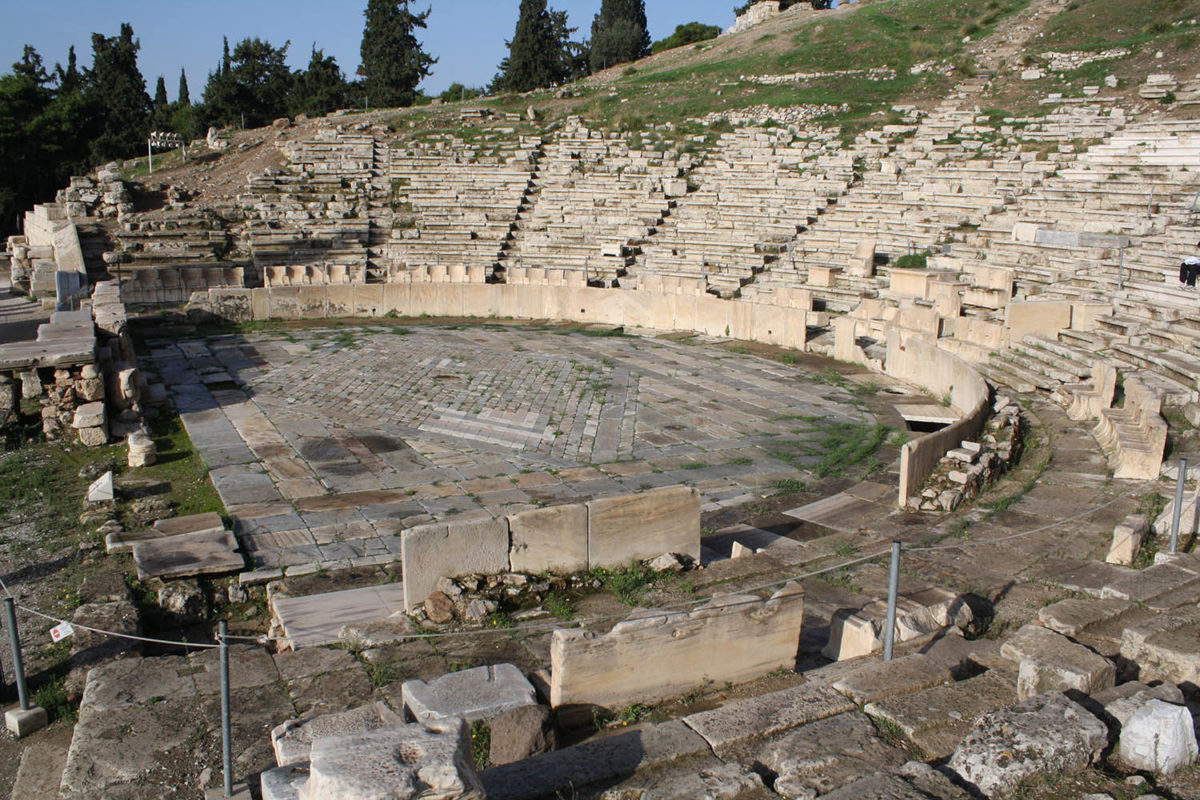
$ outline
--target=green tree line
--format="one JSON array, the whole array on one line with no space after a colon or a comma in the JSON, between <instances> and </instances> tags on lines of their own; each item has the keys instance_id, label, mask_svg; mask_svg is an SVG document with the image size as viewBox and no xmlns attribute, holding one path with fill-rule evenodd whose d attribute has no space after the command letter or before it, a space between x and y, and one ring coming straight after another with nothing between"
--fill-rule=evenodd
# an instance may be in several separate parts
<instances>
[{"instance_id":1,"label":"green tree line","mask_svg":"<svg viewBox=\"0 0 1200 800\"><path fill-rule=\"evenodd\" d=\"M260 127L282 116L318 116L339 108L407 106L430 101L418 88L438 61L424 49L418 35L426 28L430 10L414 10L411 0L367 0L358 73L349 78L335 59L313 44L305 68L294 70L287 66L291 42L278 45L255 37L232 43L227 38L198 98L193 98L186 72L180 72L174 101L169 99L166 76L157 76L152 96L137 61L141 46L130 23L122 24L117 35L92 34L91 66L81 66L72 46L65 63L48 70L40 54L29 45L9 73L0 75L0 236L17 230L18 215L35 203L48 201L69 179L107 161L142 155L150 131L170 131L195 140L210 127ZM644 0L603 0L592 22L589 39L577 41L566 12L550 8L546 0L521 0L515 30L505 58L488 88L471 88L455 82L440 97L450 103L489 93L522 92L559 85L658 52L716 36L721 30L695 22L679 26L672 36L651 44Z\"/></svg>"},{"instance_id":2,"label":"green tree line","mask_svg":"<svg viewBox=\"0 0 1200 800\"><path fill-rule=\"evenodd\" d=\"M73 47L68 50L66 65L48 69L41 55L29 45L8 73L0 75L0 236L19 230L19 215L35 203L48 201L71 177L108 161L144 154L148 133L168 130L192 139L202 136L209 126L262 126L281 116L321 115L335 109L358 106L404 106L421 99L417 87L437 61L424 51L417 37L430 12L413 12L409 0L369 0L366 8L358 79L350 80L334 58L313 45L306 68L293 71L287 64L290 42L278 46L255 37L231 45L226 38L218 64L208 76L199 103L193 100L186 72L180 72L175 101L169 101L165 77L158 76L152 97L137 61L141 46L130 23L121 24L118 35L92 34L92 65L81 66Z\"/></svg>"}]
</instances>

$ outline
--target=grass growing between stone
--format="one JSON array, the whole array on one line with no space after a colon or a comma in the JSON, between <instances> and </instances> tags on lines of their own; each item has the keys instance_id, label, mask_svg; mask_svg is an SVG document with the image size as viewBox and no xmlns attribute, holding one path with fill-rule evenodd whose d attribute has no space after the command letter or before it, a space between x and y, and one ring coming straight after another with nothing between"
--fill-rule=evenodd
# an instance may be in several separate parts
<instances>
[{"instance_id":1,"label":"grass growing between stone","mask_svg":"<svg viewBox=\"0 0 1200 800\"><path fill-rule=\"evenodd\" d=\"M130 470L130 474L162 481L170 487L163 497L174 506L177 516L183 516L211 512L224 513L225 509L208 476L208 468L198 451L194 448L178 415L172 413L150 421L150 431L158 449L157 462L152 466Z\"/></svg>"},{"instance_id":2,"label":"grass growing between stone","mask_svg":"<svg viewBox=\"0 0 1200 800\"><path fill-rule=\"evenodd\" d=\"M638 606L648 590L656 581L659 575L641 562L634 562L630 566L620 569L592 568L587 573L594 581L598 581L604 590L612 594L625 604L631 606Z\"/></svg>"},{"instance_id":3,"label":"grass growing between stone","mask_svg":"<svg viewBox=\"0 0 1200 800\"><path fill-rule=\"evenodd\" d=\"M844 476L854 467L863 467L867 475L875 471L881 466L875 456L884 447L893 431L890 427L879 423L847 423L813 419L807 427L794 429L794 433L804 438L781 442L770 454L799 470L809 470L820 478Z\"/></svg>"}]
</instances>

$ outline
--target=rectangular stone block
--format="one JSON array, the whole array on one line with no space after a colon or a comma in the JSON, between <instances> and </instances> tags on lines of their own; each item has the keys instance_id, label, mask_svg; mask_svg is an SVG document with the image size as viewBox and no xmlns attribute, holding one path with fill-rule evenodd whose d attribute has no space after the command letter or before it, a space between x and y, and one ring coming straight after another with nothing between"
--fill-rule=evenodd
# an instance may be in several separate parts
<instances>
[{"instance_id":1,"label":"rectangular stone block","mask_svg":"<svg viewBox=\"0 0 1200 800\"><path fill-rule=\"evenodd\" d=\"M497 574L509 571L510 536L507 519L432 524L412 528L402 533L401 558L403 566L405 608L410 613L435 590L438 579L442 577L457 577L472 574Z\"/></svg>"},{"instance_id":2,"label":"rectangular stone block","mask_svg":"<svg viewBox=\"0 0 1200 800\"><path fill-rule=\"evenodd\" d=\"M572 573L586 570L588 566L588 508L581 503L533 510L508 517L511 538L510 567L515 572L538 574L543 572Z\"/></svg>"},{"instance_id":3,"label":"rectangular stone block","mask_svg":"<svg viewBox=\"0 0 1200 800\"><path fill-rule=\"evenodd\" d=\"M590 567L615 567L628 565L631 561L650 559L666 553L685 554L698 562L700 554L700 506L698 494L690 487L674 486L654 490L639 494L597 499L588 503L588 562Z\"/></svg>"},{"instance_id":4,"label":"rectangular stone block","mask_svg":"<svg viewBox=\"0 0 1200 800\"><path fill-rule=\"evenodd\" d=\"M720 757L741 742L760 737L768 737L793 728L855 709L853 702L822 681L812 680L798 686L771 693L729 702L717 708L687 716L682 720L705 739Z\"/></svg>"},{"instance_id":5,"label":"rectangular stone block","mask_svg":"<svg viewBox=\"0 0 1200 800\"><path fill-rule=\"evenodd\" d=\"M517 667L511 664L498 664L449 673L431 681L409 680L402 683L402 696L405 709L418 722L433 727L456 718L462 718L469 722L494 719L507 711L524 706L538 704L534 688Z\"/></svg>"},{"instance_id":6,"label":"rectangular stone block","mask_svg":"<svg viewBox=\"0 0 1200 800\"><path fill-rule=\"evenodd\" d=\"M719 684L746 682L778 669L794 669L803 617L804 589L791 583L766 600L750 595L717 595L710 604L689 613L641 610L603 635L580 629L557 629L551 641L551 704L558 709L620 708L636 702L654 702L683 693L711 681Z\"/></svg>"},{"instance_id":7,"label":"rectangular stone block","mask_svg":"<svg viewBox=\"0 0 1200 800\"><path fill-rule=\"evenodd\" d=\"M143 541L133 544L133 555L140 579L144 580L150 577L171 578L199 575L239 572L245 568L245 558L237 552L238 542L230 531L221 530L216 532L202 532L176 535Z\"/></svg>"}]
</instances>

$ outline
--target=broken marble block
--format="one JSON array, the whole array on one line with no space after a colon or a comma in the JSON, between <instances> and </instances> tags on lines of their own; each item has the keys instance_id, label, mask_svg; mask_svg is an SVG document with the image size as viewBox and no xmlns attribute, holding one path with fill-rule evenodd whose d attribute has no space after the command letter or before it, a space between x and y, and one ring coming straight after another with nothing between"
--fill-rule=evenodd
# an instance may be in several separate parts
<instances>
[{"instance_id":1,"label":"broken marble block","mask_svg":"<svg viewBox=\"0 0 1200 800\"><path fill-rule=\"evenodd\" d=\"M346 711L287 721L272 729L270 736L277 764L282 767L306 764L309 760L313 742L319 738L356 735L370 732L386 727L404 725L404 720L383 702L378 702Z\"/></svg>"},{"instance_id":2,"label":"broken marble block","mask_svg":"<svg viewBox=\"0 0 1200 800\"><path fill-rule=\"evenodd\" d=\"M984 716L953 753L947 766L986 797L999 797L1011 792L1025 778L1044 773L1069 774L1081 771L1093 763L1107 745L1107 728L1101 721L1079 705L1059 692L1034 697Z\"/></svg>"},{"instance_id":3,"label":"broken marble block","mask_svg":"<svg viewBox=\"0 0 1200 800\"><path fill-rule=\"evenodd\" d=\"M106 472L90 485L86 497L87 504L95 504L107 502L112 502L115 498L115 492L114 477L112 471Z\"/></svg>"},{"instance_id":4,"label":"broken marble block","mask_svg":"<svg viewBox=\"0 0 1200 800\"><path fill-rule=\"evenodd\" d=\"M1142 546L1145 536L1150 532L1150 522L1146 516L1137 514L1125 517L1123 521L1114 527L1109 551L1105 559L1107 563L1128 566L1132 565Z\"/></svg>"},{"instance_id":5,"label":"broken marble block","mask_svg":"<svg viewBox=\"0 0 1200 800\"><path fill-rule=\"evenodd\" d=\"M313 742L308 779L299 792L299 800L406 800L420 798L437 798L441 800L482 800L484 794L473 764L467 729L462 720L447 721L445 732L432 732L417 724L402 725L354 735L318 738Z\"/></svg>"},{"instance_id":6,"label":"broken marble block","mask_svg":"<svg viewBox=\"0 0 1200 800\"><path fill-rule=\"evenodd\" d=\"M1133 769L1150 771L1159 774L1169 774L1194 763L1199 753L1192 715L1187 707L1168 703L1158 699L1150 699L1133 713L1121 730L1118 748L1120 760Z\"/></svg>"},{"instance_id":7,"label":"broken marble block","mask_svg":"<svg viewBox=\"0 0 1200 800\"><path fill-rule=\"evenodd\" d=\"M461 718L469 722L494 719L503 713L522 706L538 704L534 688L517 667L509 663L475 668L447 674L432 681L410 680L402 684L402 699L407 712L418 722L435 729L444 723Z\"/></svg>"}]
</instances>

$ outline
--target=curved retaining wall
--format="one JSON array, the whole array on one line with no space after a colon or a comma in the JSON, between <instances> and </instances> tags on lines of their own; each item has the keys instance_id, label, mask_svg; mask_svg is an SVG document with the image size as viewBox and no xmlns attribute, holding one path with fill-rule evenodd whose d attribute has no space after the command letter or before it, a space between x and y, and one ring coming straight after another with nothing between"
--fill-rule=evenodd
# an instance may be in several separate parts
<instances>
[{"instance_id":1,"label":"curved retaining wall","mask_svg":"<svg viewBox=\"0 0 1200 800\"><path fill-rule=\"evenodd\" d=\"M898 501L903 507L911 495L916 493L948 451L959 446L962 441L976 439L986 420L990 403L990 389L985 380L964 360L940 348L928 337L895 330L889 336L885 371L888 375L922 387L937 397L949 399L951 406L963 414L961 419L943 429L906 443L901 452L900 479Z\"/></svg>"},{"instance_id":2,"label":"curved retaining wall","mask_svg":"<svg viewBox=\"0 0 1200 800\"><path fill-rule=\"evenodd\" d=\"M503 317L521 319L544 319L645 328L666 331L686 331L760 342L804 350L810 317L816 325L824 317L798 308L725 300L708 295L661 294L642 291L579 287L435 283L425 284L396 283L242 289L213 289L208 292L208 307L219 316L239 321L260 320L383 316L392 313L407 316Z\"/></svg>"},{"instance_id":3,"label":"curved retaining wall","mask_svg":"<svg viewBox=\"0 0 1200 800\"><path fill-rule=\"evenodd\" d=\"M701 333L799 349L806 348L808 324L825 325L826 315L797 308L722 299L706 295L674 294L584 287L430 283L396 283L210 290L193 297L193 305L202 302L214 315L234 321L355 317L378 317L387 315L543 319ZM952 406L965 414L961 420L946 428L907 443L902 450L898 502L902 506L927 478L947 451L977 436L987 416L990 392L985 380L965 361L940 348L928 336L896 330L890 335L885 373L923 388L938 397L949 397Z\"/></svg>"}]
</instances>

